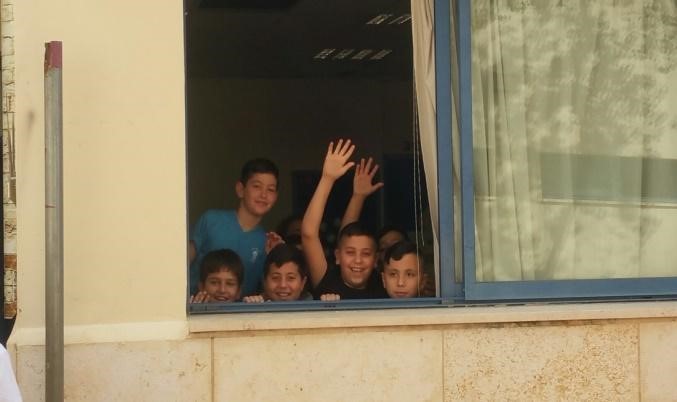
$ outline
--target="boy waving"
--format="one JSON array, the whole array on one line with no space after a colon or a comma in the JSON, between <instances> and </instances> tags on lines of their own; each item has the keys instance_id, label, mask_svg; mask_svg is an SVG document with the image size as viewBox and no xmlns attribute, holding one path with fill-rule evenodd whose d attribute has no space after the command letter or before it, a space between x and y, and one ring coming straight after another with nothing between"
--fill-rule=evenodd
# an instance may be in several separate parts
<instances>
[{"instance_id":1,"label":"boy waving","mask_svg":"<svg viewBox=\"0 0 677 402\"><path fill-rule=\"evenodd\" d=\"M335 181L344 175L356 163L349 161L355 149L350 140L341 140L335 145L332 141L329 145L319 183L306 211L302 224L302 243L308 266L311 280L316 298L323 294L338 294L341 299L380 298L388 297L375 271L376 261L376 243L374 237L357 222L350 223L341 230L335 252L336 265L329 266L319 236L320 226L327 200Z\"/></svg>"}]
</instances>

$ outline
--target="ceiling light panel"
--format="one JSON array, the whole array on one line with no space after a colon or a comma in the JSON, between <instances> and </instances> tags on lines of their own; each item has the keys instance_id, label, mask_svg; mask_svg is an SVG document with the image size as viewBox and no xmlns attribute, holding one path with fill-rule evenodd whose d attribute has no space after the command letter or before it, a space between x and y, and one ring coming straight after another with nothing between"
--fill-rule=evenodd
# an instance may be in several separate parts
<instances>
[{"instance_id":1,"label":"ceiling light panel","mask_svg":"<svg viewBox=\"0 0 677 402\"><path fill-rule=\"evenodd\" d=\"M365 58L374 51L371 49L364 49L359 51L355 54L352 57L353 60L361 60Z\"/></svg>"},{"instance_id":2,"label":"ceiling light panel","mask_svg":"<svg viewBox=\"0 0 677 402\"><path fill-rule=\"evenodd\" d=\"M347 57L355 51L355 49L343 49L337 53L333 56L333 59L340 60L346 59Z\"/></svg>"},{"instance_id":3,"label":"ceiling light panel","mask_svg":"<svg viewBox=\"0 0 677 402\"><path fill-rule=\"evenodd\" d=\"M327 48L323 49L319 52L312 58L317 59L323 60L328 58L336 49L334 48Z\"/></svg>"},{"instance_id":4,"label":"ceiling light panel","mask_svg":"<svg viewBox=\"0 0 677 402\"><path fill-rule=\"evenodd\" d=\"M389 21L388 24L403 24L411 20L411 14L403 14Z\"/></svg>"},{"instance_id":5,"label":"ceiling light panel","mask_svg":"<svg viewBox=\"0 0 677 402\"><path fill-rule=\"evenodd\" d=\"M385 22L393 16L395 14L380 14L378 15L367 22L366 25L377 25L381 24Z\"/></svg>"},{"instance_id":6,"label":"ceiling light panel","mask_svg":"<svg viewBox=\"0 0 677 402\"><path fill-rule=\"evenodd\" d=\"M391 53L392 53L392 50L390 49L382 49L373 55L370 59L373 60L381 60L386 56Z\"/></svg>"}]
</instances>

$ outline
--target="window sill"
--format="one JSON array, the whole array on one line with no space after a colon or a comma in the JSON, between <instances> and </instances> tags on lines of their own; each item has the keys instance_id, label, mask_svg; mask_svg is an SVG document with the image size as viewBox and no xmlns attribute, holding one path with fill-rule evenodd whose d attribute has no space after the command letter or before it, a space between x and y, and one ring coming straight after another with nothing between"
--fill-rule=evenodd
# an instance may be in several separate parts
<instances>
[{"instance_id":1,"label":"window sill","mask_svg":"<svg viewBox=\"0 0 677 402\"><path fill-rule=\"evenodd\" d=\"M592 302L561 304L489 305L457 305L433 308L344 311L321 311L232 314L193 315L188 317L189 333L194 334L217 332L349 328L362 328L441 325L483 324L562 321L670 318L677 318L677 301L625 301L621 302Z\"/></svg>"}]
</instances>

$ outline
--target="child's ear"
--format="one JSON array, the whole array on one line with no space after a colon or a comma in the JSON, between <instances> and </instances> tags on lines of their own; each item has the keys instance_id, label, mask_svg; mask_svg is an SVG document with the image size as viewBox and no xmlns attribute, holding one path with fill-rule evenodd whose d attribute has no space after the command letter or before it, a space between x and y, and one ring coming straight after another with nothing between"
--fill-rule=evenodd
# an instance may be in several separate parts
<instances>
[{"instance_id":1,"label":"child's ear","mask_svg":"<svg viewBox=\"0 0 677 402\"><path fill-rule=\"evenodd\" d=\"M339 250L337 247L334 251L335 261L336 265L340 265L339 256L340 255Z\"/></svg>"},{"instance_id":2,"label":"child's ear","mask_svg":"<svg viewBox=\"0 0 677 402\"><path fill-rule=\"evenodd\" d=\"M204 289L204 282L201 282L201 280L198 284L198 289L199 291L203 291Z\"/></svg>"},{"instance_id":3,"label":"child's ear","mask_svg":"<svg viewBox=\"0 0 677 402\"><path fill-rule=\"evenodd\" d=\"M238 180L236 183L235 188L236 193L238 198L241 199L243 198L244 194L244 185L242 182Z\"/></svg>"},{"instance_id":4,"label":"child's ear","mask_svg":"<svg viewBox=\"0 0 677 402\"><path fill-rule=\"evenodd\" d=\"M386 288L385 272L383 270L380 274L382 282L384 288Z\"/></svg>"}]
</instances>

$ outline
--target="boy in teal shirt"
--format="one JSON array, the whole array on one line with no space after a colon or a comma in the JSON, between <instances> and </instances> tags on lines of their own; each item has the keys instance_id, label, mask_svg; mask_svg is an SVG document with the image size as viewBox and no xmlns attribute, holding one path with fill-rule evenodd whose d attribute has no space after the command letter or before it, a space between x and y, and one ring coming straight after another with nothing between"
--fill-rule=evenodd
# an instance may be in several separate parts
<instances>
[{"instance_id":1,"label":"boy in teal shirt","mask_svg":"<svg viewBox=\"0 0 677 402\"><path fill-rule=\"evenodd\" d=\"M280 237L273 233L266 234L265 230L259 225L262 218L270 211L277 199L278 169L272 161L260 158L248 161L243 166L240 178L236 185L236 193L239 199L239 204L236 210L208 210L200 217L194 227L190 237L189 254L191 262L190 268L190 295L194 294L198 291L199 269L202 260L208 252L219 249L230 249L235 251L241 259L244 266L244 279L240 293L244 296L256 293L260 285L266 251L266 243L277 243Z\"/></svg>"}]
</instances>

